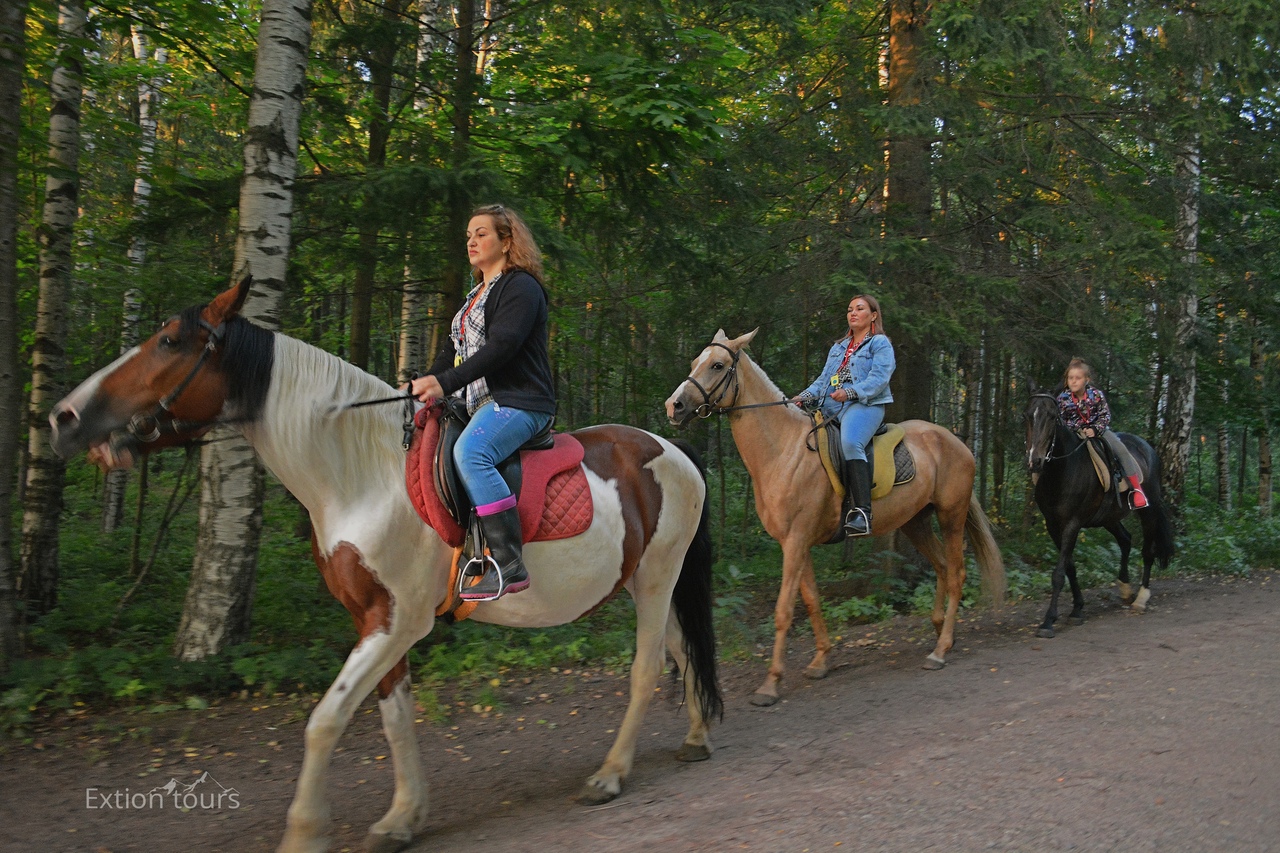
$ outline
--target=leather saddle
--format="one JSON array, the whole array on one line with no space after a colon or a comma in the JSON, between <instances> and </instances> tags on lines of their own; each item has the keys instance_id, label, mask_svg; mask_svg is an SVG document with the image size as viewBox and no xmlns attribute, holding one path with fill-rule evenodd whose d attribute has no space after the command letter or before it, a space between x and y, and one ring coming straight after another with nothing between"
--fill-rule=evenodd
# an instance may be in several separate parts
<instances>
[{"instance_id":1,"label":"leather saddle","mask_svg":"<svg viewBox=\"0 0 1280 853\"><path fill-rule=\"evenodd\" d=\"M874 434L868 455L872 486L872 500L886 497L894 486L911 481L915 475L914 461L904 441L905 431L899 424L883 423ZM843 499L848 491L848 484L843 482L844 459L840 436L839 420L835 419L825 420L820 412L815 412L814 436L817 450L837 496Z\"/></svg>"},{"instance_id":2,"label":"leather saddle","mask_svg":"<svg viewBox=\"0 0 1280 853\"><path fill-rule=\"evenodd\" d=\"M462 431L471 419L464 401L459 398L447 398L444 402L440 438L436 450L434 472L436 489L443 503L460 527L466 529L474 506L463 485L456 468L453 451ZM528 440L514 453L496 467L513 495L519 496L523 478L521 451L550 450L555 444L549 421L548 425Z\"/></svg>"}]
</instances>

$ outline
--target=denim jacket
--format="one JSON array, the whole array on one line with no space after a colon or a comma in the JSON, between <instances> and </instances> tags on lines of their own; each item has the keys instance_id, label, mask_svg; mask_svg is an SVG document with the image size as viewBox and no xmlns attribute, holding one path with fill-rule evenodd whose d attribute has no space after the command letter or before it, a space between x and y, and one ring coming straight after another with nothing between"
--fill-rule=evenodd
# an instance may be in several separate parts
<instances>
[{"instance_id":1,"label":"denim jacket","mask_svg":"<svg viewBox=\"0 0 1280 853\"><path fill-rule=\"evenodd\" d=\"M882 405L894 401L888 383L896 365L893 347L888 337L882 334L874 334L850 358L848 364L835 385L831 382L843 359L848 343L847 337L835 343L830 350L822 371L812 384L797 396L822 399L822 412L829 417L836 417L846 405L830 399L830 395L839 388L846 389L852 402L859 402L868 405Z\"/></svg>"}]
</instances>

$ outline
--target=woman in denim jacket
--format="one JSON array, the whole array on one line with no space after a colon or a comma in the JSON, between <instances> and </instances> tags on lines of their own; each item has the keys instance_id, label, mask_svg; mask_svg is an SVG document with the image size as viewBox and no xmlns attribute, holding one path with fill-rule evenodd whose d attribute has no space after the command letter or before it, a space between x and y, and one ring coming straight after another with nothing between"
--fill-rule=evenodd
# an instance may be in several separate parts
<instances>
[{"instance_id":1,"label":"woman in denim jacket","mask_svg":"<svg viewBox=\"0 0 1280 853\"><path fill-rule=\"evenodd\" d=\"M798 406L816 400L825 416L840 419L841 442L845 460L844 480L851 486L851 508L843 523L847 536L861 536L871 534L871 482L866 453L873 435L883 422L885 405L893 400L888 384L896 365L893 345L885 334L880 306L874 297L863 294L852 298L847 311L848 333L832 346L822 371L812 384L792 400Z\"/></svg>"}]
</instances>

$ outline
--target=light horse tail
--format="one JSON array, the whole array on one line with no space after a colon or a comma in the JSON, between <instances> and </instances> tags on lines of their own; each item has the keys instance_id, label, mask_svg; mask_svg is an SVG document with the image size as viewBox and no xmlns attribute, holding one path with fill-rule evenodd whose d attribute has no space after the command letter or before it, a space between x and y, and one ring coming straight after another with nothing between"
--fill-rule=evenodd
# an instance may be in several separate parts
<instances>
[{"instance_id":1,"label":"light horse tail","mask_svg":"<svg viewBox=\"0 0 1280 853\"><path fill-rule=\"evenodd\" d=\"M710 525L709 501L704 499L698 529L687 551L672 596L672 608L683 634L683 646L693 678L693 697L704 720L723 719L723 700L717 676L717 659L713 620L712 568L714 563ZM705 485L707 472L700 456L689 443L682 440L670 440L696 465Z\"/></svg>"},{"instance_id":2,"label":"light horse tail","mask_svg":"<svg viewBox=\"0 0 1280 853\"><path fill-rule=\"evenodd\" d=\"M1006 593L1006 574L1001 553L993 535L990 523L975 494L971 496L965 527L981 575L980 586L982 597L991 607L998 608L1004 604Z\"/></svg>"}]
</instances>

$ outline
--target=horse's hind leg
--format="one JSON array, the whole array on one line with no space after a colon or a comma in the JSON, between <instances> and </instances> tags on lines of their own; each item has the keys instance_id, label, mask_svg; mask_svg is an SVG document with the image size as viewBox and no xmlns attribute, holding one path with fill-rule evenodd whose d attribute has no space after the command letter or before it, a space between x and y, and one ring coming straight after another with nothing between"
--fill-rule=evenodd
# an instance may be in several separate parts
<instances>
[{"instance_id":1,"label":"horse's hind leg","mask_svg":"<svg viewBox=\"0 0 1280 853\"><path fill-rule=\"evenodd\" d=\"M934 604L931 618L937 637L935 649L928 655L922 667L929 670L939 670L945 666L945 656L954 645L954 631L966 573L963 558L963 529L966 515L957 519L938 517L944 538L941 542L934 532L931 524L932 510L923 510L903 525L902 529L920 553L930 561L937 577Z\"/></svg>"},{"instance_id":2,"label":"horse's hind leg","mask_svg":"<svg viewBox=\"0 0 1280 853\"><path fill-rule=\"evenodd\" d=\"M697 701L695 673L691 670L684 648L684 635L676 615L673 610L668 616L666 630L666 649L674 659L682 681L684 701L690 721L690 728L676 755L677 760L690 762L708 759L713 749L709 737L709 722L703 718L701 703Z\"/></svg>"},{"instance_id":3,"label":"horse's hind leg","mask_svg":"<svg viewBox=\"0 0 1280 853\"><path fill-rule=\"evenodd\" d=\"M1129 603L1132 596L1130 584L1129 563L1131 550L1132 538L1127 529L1121 521L1115 520L1104 526L1107 531L1111 533L1116 540L1120 551L1120 567L1118 576L1120 596L1125 603Z\"/></svg>"},{"instance_id":4,"label":"horse's hind leg","mask_svg":"<svg viewBox=\"0 0 1280 853\"><path fill-rule=\"evenodd\" d=\"M621 792L622 784L632 767L639 730L664 663L664 644L673 582L670 576L663 579L664 589L647 588L643 580L644 568L643 562L630 585L636 607L637 636L635 657L631 666L629 703L614 743L600 769L587 780L577 799L584 804L600 804L613 799Z\"/></svg>"}]
</instances>

